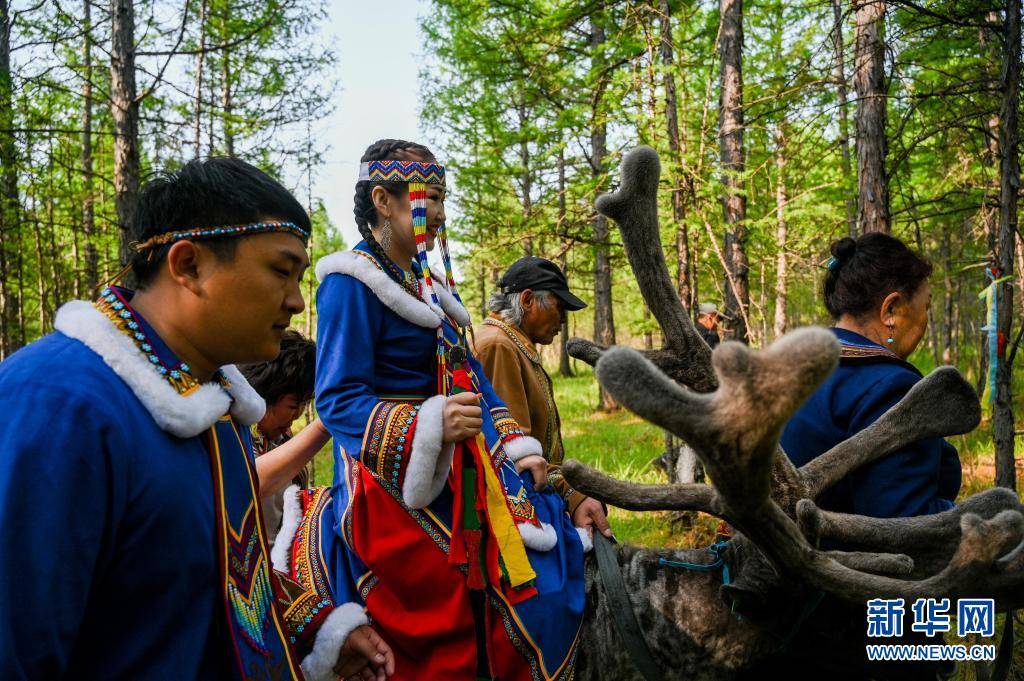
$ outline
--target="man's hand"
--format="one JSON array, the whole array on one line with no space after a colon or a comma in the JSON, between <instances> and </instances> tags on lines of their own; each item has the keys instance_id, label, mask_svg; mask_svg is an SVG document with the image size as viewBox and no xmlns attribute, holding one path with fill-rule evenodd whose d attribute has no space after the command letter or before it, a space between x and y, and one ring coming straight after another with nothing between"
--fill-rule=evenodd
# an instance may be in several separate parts
<instances>
[{"instance_id":1,"label":"man's hand","mask_svg":"<svg viewBox=\"0 0 1024 681\"><path fill-rule=\"evenodd\" d=\"M368 681L383 681L394 673L395 664L392 650L369 625L362 625L351 632L340 650L334 670L342 679L362 679Z\"/></svg>"},{"instance_id":2,"label":"man's hand","mask_svg":"<svg viewBox=\"0 0 1024 681\"><path fill-rule=\"evenodd\" d=\"M601 503L595 499L587 497L577 507L573 515L573 522L576 527L588 529L592 531L596 529L609 538L613 537L604 509Z\"/></svg>"},{"instance_id":3,"label":"man's hand","mask_svg":"<svg viewBox=\"0 0 1024 681\"><path fill-rule=\"evenodd\" d=\"M515 462L517 472L521 473L526 470L530 470L535 483L535 491L541 491L547 484L547 473L548 465L546 460L541 455L528 455Z\"/></svg>"},{"instance_id":4,"label":"man's hand","mask_svg":"<svg viewBox=\"0 0 1024 681\"><path fill-rule=\"evenodd\" d=\"M472 392L463 392L451 396L446 399L443 411L443 443L449 444L463 441L475 437L480 432L482 425L482 411L479 405L480 395Z\"/></svg>"}]
</instances>

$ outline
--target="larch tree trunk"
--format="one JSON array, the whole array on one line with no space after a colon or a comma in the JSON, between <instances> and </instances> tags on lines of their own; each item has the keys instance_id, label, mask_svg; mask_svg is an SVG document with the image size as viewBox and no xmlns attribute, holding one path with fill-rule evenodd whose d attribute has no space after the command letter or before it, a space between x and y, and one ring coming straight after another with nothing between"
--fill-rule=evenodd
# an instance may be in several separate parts
<instances>
[{"instance_id":1,"label":"larch tree trunk","mask_svg":"<svg viewBox=\"0 0 1024 681\"><path fill-rule=\"evenodd\" d=\"M564 149L560 148L558 158L558 190L557 207L558 231L560 239L560 248L559 265L568 278L568 253L571 245L568 237L566 195L566 179ZM570 357L567 351L567 342L570 336L568 314L563 320L559 340L559 375L566 377L572 376L573 372Z\"/></svg>"},{"instance_id":2,"label":"larch tree trunk","mask_svg":"<svg viewBox=\"0 0 1024 681\"><path fill-rule=\"evenodd\" d=\"M1004 27L1004 52L1000 86L1002 94L999 129L1000 167L999 216L997 250L995 254L1000 276L1012 276L1014 272L1016 237L1018 221L1018 194L1020 186L1019 143L1019 103L1021 67L1021 0L1007 0ZM998 332L1002 340L996 372L996 391L992 423L995 448L996 485L1016 489L1014 441L1014 418L1011 385L1011 368L1007 362L1005 353L1006 341L1012 340L1014 283L1011 279L999 285L998 298Z\"/></svg>"},{"instance_id":3,"label":"larch tree trunk","mask_svg":"<svg viewBox=\"0 0 1024 681\"><path fill-rule=\"evenodd\" d=\"M724 219L725 223L725 253L727 281L725 288L725 312L729 319L729 338L743 342L749 342L747 315L749 307L748 261L745 248L747 235L746 218L746 198L743 178L745 167L743 129L744 123L742 65L743 33L743 17L742 0L720 0L720 20L721 24L719 45L720 61L719 139L722 170Z\"/></svg>"},{"instance_id":4,"label":"larch tree trunk","mask_svg":"<svg viewBox=\"0 0 1024 681\"><path fill-rule=\"evenodd\" d=\"M839 129L839 142L841 154L844 185L846 218L849 237L857 237L856 201L852 190L852 169L849 145L849 130L847 106L847 96L848 88L845 71L845 53L843 33L843 21L842 0L832 0L834 22L833 33L834 66L833 77L836 86Z\"/></svg>"},{"instance_id":5,"label":"larch tree trunk","mask_svg":"<svg viewBox=\"0 0 1024 681\"><path fill-rule=\"evenodd\" d=\"M856 21L854 85L857 96L856 125L856 145L858 176L858 220L861 233L891 231L888 180L886 168L887 148L886 130L887 110L887 88L884 72L885 45L884 40L884 21L886 6L884 0L855 0L855 13Z\"/></svg>"},{"instance_id":6,"label":"larch tree trunk","mask_svg":"<svg viewBox=\"0 0 1024 681\"><path fill-rule=\"evenodd\" d=\"M12 280L10 273L11 265L10 258L17 252L11 243L17 239L22 226L20 200L17 179L18 155L16 140L12 131L14 127L13 84L10 56L11 52L10 37L11 29L10 8L7 0L0 0L0 360L14 351L19 345L15 331L17 324L14 313L17 308L9 285Z\"/></svg>"},{"instance_id":7,"label":"larch tree trunk","mask_svg":"<svg viewBox=\"0 0 1024 681\"><path fill-rule=\"evenodd\" d=\"M786 170L786 135L785 130L786 122L784 117L779 123L775 143L776 189L775 193L776 203L776 246L778 250L776 257L776 289L773 334L776 339L787 332L788 270L788 255L787 251L788 225L786 218L786 206L788 202Z\"/></svg>"},{"instance_id":8,"label":"larch tree trunk","mask_svg":"<svg viewBox=\"0 0 1024 681\"><path fill-rule=\"evenodd\" d=\"M532 178L530 168L530 151L527 136L526 125L528 118L528 112L525 105L519 105L518 111L520 139L519 146L521 170L521 183L522 197L521 202L524 231L521 235L524 256L534 256L533 240L531 235L532 197Z\"/></svg>"},{"instance_id":9,"label":"larch tree trunk","mask_svg":"<svg viewBox=\"0 0 1024 681\"><path fill-rule=\"evenodd\" d=\"M226 48L222 50L221 69L221 105L223 113L222 131L224 144L224 153L230 157L235 157L235 139L233 115L233 103L231 57L231 50ZM222 35L226 34L225 24L226 20L222 17L221 31Z\"/></svg>"},{"instance_id":10,"label":"larch tree trunk","mask_svg":"<svg viewBox=\"0 0 1024 681\"><path fill-rule=\"evenodd\" d=\"M47 224L47 234L49 250L46 257L50 287L50 293L52 304L51 309L55 311L59 308L64 299L64 289L59 262L59 254L56 243L55 203L57 195L54 180L57 162L55 156L54 140L51 135L47 141L47 170L46 174L47 190L46 204ZM40 270L42 270L42 261L40 261Z\"/></svg>"},{"instance_id":11,"label":"larch tree trunk","mask_svg":"<svg viewBox=\"0 0 1024 681\"><path fill-rule=\"evenodd\" d=\"M92 128L93 113L92 70L92 43L91 0L83 0L83 57L84 79L82 91L82 133L81 170L83 182L82 215L82 230L85 251L84 264L87 295L93 295L99 283L98 264L98 253L96 247L93 183L93 151Z\"/></svg>"},{"instance_id":12,"label":"larch tree trunk","mask_svg":"<svg viewBox=\"0 0 1024 681\"><path fill-rule=\"evenodd\" d=\"M194 157L198 159L201 155L201 142L203 106L203 79L205 63L206 37L207 1L201 0L200 5L199 24L198 28L199 34L198 50L196 55L194 105L193 135Z\"/></svg>"},{"instance_id":13,"label":"larch tree trunk","mask_svg":"<svg viewBox=\"0 0 1024 681\"><path fill-rule=\"evenodd\" d=\"M140 181L140 158L138 144L139 101L137 96L136 83L133 0L111 0L111 86L110 95L111 111L114 123L114 200L119 228L121 234L119 255L122 265L129 260L130 225L137 205Z\"/></svg>"},{"instance_id":14,"label":"larch tree trunk","mask_svg":"<svg viewBox=\"0 0 1024 681\"><path fill-rule=\"evenodd\" d=\"M954 343L953 332L955 327L954 310L954 293L953 270L954 265L952 257L951 238L951 228L947 225L943 227L940 255L943 265L943 287L944 291L942 307L943 311L942 336L942 347L941 364L953 364L953 347Z\"/></svg>"},{"instance_id":15,"label":"larch tree trunk","mask_svg":"<svg viewBox=\"0 0 1024 681\"><path fill-rule=\"evenodd\" d=\"M615 345L615 334L613 310L610 256L610 233L608 219L595 211L592 223L594 246L594 336L597 343L608 346ZM592 101L591 140L591 169L596 182L596 194L604 193L607 180L605 161L607 154L607 127L602 106L603 92L606 87L605 59L603 53L606 36L605 28L592 16L590 28L591 67L597 81ZM601 387L599 395L601 409L613 409L617 406L609 394Z\"/></svg>"},{"instance_id":16,"label":"larch tree trunk","mask_svg":"<svg viewBox=\"0 0 1024 681\"><path fill-rule=\"evenodd\" d=\"M671 4L669 0L658 0L658 10L661 30L659 52L664 71L663 76L663 86L665 98L665 113L667 137L674 167L672 178L673 187L672 196L673 219L676 226L677 288L681 303L690 311L695 307L691 282L691 258L688 227L686 221L687 182L684 170L686 141L680 132L678 114L679 107L674 72L674 51L672 37Z\"/></svg>"}]
</instances>

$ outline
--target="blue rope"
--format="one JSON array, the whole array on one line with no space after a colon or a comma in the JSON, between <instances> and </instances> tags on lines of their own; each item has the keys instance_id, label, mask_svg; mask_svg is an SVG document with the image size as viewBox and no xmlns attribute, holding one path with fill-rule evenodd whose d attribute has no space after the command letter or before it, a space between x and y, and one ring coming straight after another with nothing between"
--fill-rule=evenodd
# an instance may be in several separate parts
<instances>
[{"instance_id":1,"label":"blue rope","mask_svg":"<svg viewBox=\"0 0 1024 681\"><path fill-rule=\"evenodd\" d=\"M698 571L711 571L722 567L722 576L723 584L729 584L731 580L728 563L725 560L723 555L728 544L728 540L719 540L704 549L716 558L713 562L705 564L677 561L659 557L658 566Z\"/></svg>"}]
</instances>

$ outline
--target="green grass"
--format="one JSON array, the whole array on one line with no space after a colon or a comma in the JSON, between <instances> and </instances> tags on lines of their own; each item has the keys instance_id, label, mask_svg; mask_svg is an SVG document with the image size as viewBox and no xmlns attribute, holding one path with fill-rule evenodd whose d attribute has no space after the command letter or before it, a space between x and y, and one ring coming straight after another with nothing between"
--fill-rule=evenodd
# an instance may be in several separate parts
<instances>
[{"instance_id":1,"label":"green grass","mask_svg":"<svg viewBox=\"0 0 1024 681\"><path fill-rule=\"evenodd\" d=\"M664 451L664 432L623 409L610 412L597 411L598 387L591 371L586 369L574 377L554 377L556 401L559 407L566 458L575 458L616 478L637 482L655 483L666 482L665 474L649 462ZM686 529L666 513L654 512L638 513L611 508L610 520L617 539L644 546L703 546L712 543L718 521L708 516L690 514L690 527Z\"/></svg>"}]
</instances>

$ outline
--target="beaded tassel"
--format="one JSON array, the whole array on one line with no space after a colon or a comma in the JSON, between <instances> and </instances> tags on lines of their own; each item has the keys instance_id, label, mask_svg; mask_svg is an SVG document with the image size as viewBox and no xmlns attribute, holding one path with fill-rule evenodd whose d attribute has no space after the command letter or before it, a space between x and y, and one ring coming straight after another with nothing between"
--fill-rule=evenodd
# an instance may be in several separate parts
<instances>
[{"instance_id":1,"label":"beaded tassel","mask_svg":"<svg viewBox=\"0 0 1024 681\"><path fill-rule=\"evenodd\" d=\"M436 309L440 309L440 303L433 286L427 255L426 184L421 182L410 182L407 187L411 208L414 234L417 251L416 259L419 266L422 283L421 290L421 296L428 305L432 305ZM448 387L444 333L444 324L437 328L437 385L439 394L448 395Z\"/></svg>"},{"instance_id":2,"label":"beaded tassel","mask_svg":"<svg viewBox=\"0 0 1024 681\"><path fill-rule=\"evenodd\" d=\"M423 284L422 296L424 301L436 307L441 306L434 290L427 258L426 192L426 183L410 182L408 186L408 193L411 206L414 234L417 252L416 258L420 267Z\"/></svg>"},{"instance_id":3,"label":"beaded tassel","mask_svg":"<svg viewBox=\"0 0 1024 681\"><path fill-rule=\"evenodd\" d=\"M445 270L447 288L458 302L462 303L462 300L457 291L454 277L452 263L447 238L447 231L445 223L441 223L438 232L438 240Z\"/></svg>"}]
</instances>

